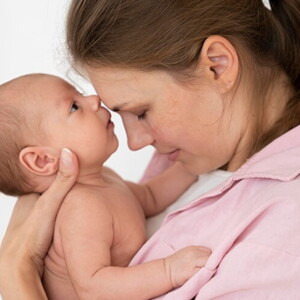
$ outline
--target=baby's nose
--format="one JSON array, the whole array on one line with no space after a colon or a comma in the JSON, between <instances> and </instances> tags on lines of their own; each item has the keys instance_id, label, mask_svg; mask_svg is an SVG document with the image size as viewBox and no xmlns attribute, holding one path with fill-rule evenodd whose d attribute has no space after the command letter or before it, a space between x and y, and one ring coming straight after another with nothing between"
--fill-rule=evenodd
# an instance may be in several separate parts
<instances>
[{"instance_id":1,"label":"baby's nose","mask_svg":"<svg viewBox=\"0 0 300 300\"><path fill-rule=\"evenodd\" d=\"M99 108L101 104L101 102L98 96L94 95L96 96L90 96L87 98L87 102L88 101L90 106L93 111L98 111Z\"/></svg>"}]
</instances>

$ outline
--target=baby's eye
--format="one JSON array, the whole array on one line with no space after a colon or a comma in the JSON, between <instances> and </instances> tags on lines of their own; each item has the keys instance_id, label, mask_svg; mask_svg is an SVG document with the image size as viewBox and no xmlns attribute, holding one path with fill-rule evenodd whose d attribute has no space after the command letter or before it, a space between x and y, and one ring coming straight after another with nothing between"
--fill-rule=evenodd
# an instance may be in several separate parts
<instances>
[{"instance_id":1,"label":"baby's eye","mask_svg":"<svg viewBox=\"0 0 300 300\"><path fill-rule=\"evenodd\" d=\"M144 111L144 112L140 114L137 116L138 120L144 120L146 116L146 111Z\"/></svg>"},{"instance_id":2,"label":"baby's eye","mask_svg":"<svg viewBox=\"0 0 300 300\"><path fill-rule=\"evenodd\" d=\"M79 108L77 104L75 103L77 102L73 102L72 106L71 107L70 113L71 111L71 113L77 111Z\"/></svg>"}]
</instances>

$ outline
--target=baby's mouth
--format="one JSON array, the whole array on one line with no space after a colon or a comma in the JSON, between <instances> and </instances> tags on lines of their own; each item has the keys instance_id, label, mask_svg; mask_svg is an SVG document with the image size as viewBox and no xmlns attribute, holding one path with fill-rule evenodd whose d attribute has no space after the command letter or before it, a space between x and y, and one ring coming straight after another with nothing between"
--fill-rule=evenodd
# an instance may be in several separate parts
<instances>
[{"instance_id":1,"label":"baby's mouth","mask_svg":"<svg viewBox=\"0 0 300 300\"><path fill-rule=\"evenodd\" d=\"M106 128L114 127L114 123L110 120L112 119L109 119L106 127L108 127Z\"/></svg>"}]
</instances>

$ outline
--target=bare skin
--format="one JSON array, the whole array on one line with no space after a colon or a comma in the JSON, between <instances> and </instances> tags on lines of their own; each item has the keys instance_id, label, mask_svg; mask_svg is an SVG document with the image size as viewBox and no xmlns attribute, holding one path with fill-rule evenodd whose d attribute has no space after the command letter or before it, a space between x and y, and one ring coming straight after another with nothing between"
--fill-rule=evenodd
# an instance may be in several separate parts
<instances>
[{"instance_id":1,"label":"bare skin","mask_svg":"<svg viewBox=\"0 0 300 300\"><path fill-rule=\"evenodd\" d=\"M208 249L195 246L187 247L164 259L158 259L146 264L136 266L126 267L134 255L145 241L145 214L152 213L157 209L152 197L147 190L139 185L124 182L119 176L110 169L104 168L102 174L102 186L92 186L76 184L68 195L59 212L56 224L54 242L51 247L45 261L44 283L50 299L90 299L97 296L101 299L149 299L164 293L181 285L204 265L210 254ZM154 187L156 182L149 182L148 185ZM164 180L163 175L160 180Z\"/></svg>"},{"instance_id":2,"label":"bare skin","mask_svg":"<svg viewBox=\"0 0 300 300\"><path fill-rule=\"evenodd\" d=\"M33 194L19 198L15 206L14 211L0 249L0 292L3 299L11 300L20 299L28 300L37 299L41 300L48 299L42 286L40 278L43 272L44 258L52 241L54 224L57 214L66 195L74 183L78 174L78 162L75 155L69 151L63 151L60 161L58 173L52 185L44 194L39 197ZM47 201L49 197L53 201ZM32 290L31 284L35 285Z\"/></svg>"},{"instance_id":3,"label":"bare skin","mask_svg":"<svg viewBox=\"0 0 300 300\"><path fill-rule=\"evenodd\" d=\"M176 159L180 161L196 174L207 172L226 165L228 169L233 171L239 168L247 158L248 144L251 139L251 129L256 122L255 115L250 105L251 101L248 91L252 86L245 86L248 82L239 85L238 90L234 89L238 72L239 64L236 53L229 43L222 38L214 37L207 39L200 54L199 61L201 79L195 89L182 89L171 82L169 90L164 90L169 82L166 75L153 81L151 74L144 75L140 72L134 72L134 81L126 69L88 69L87 72L97 92L108 107L119 112L123 120L128 138L128 143L131 149L137 150L151 144L159 151L167 154L176 151L178 155ZM41 260L45 254L44 245L50 241L40 240L43 247L35 243L24 252L20 254L19 250L26 240L32 241L39 234L31 226L22 223L23 219L18 214L13 217L16 223L21 222L23 227L14 227L15 231L8 230L0 255L0 273L12 279L7 285L1 283L6 281L0 280L0 287L5 300L14 298L15 288L9 283L13 281L23 292L16 299L20 299L28 290L33 296L29 299L43 299L42 290L37 271L42 269ZM288 95L281 85L275 84L269 95L273 100L272 111L266 110L264 117L268 124L280 116L282 103L288 99ZM40 224L42 218L47 215L46 210L39 210L39 215L28 215L33 224ZM58 196L45 196L49 206ZM24 278L24 269L26 274L33 271L33 278ZM66 192L67 183L56 190ZM39 264L33 262L32 257L38 258ZM170 109L176 107L175 111L170 115ZM26 206L23 201L19 203L22 208ZM219 112L223 112L221 120ZM235 99L226 96L233 95ZM212 119L205 122L207 117ZM122 77L118 77L120 70ZM11 243L16 246L10 248ZM204 105L200 110L199 105ZM149 99L154 93L153 99ZM213 99L217 101L205 101Z\"/></svg>"},{"instance_id":4,"label":"bare skin","mask_svg":"<svg viewBox=\"0 0 300 300\"><path fill-rule=\"evenodd\" d=\"M45 260L44 284L47 296L51 299L149 299L165 293L181 285L205 264L210 254L208 249L196 246L187 247L166 258L161 254L158 259L139 266L127 267L131 259L146 240L145 229L145 217L151 216L161 211L180 196L197 178L185 170L181 163L175 163L166 171L142 185L131 183L127 183L111 170L102 165L117 148L118 144L110 114L101 104L98 96L83 96L73 87L58 77L42 74L32 74L15 79L2 86L4 96L1 104L10 99L10 105L15 105L14 109L29 109L36 117L31 124L29 132L23 130L24 139L28 137L17 158L30 183L32 192L42 192L50 185L58 170L60 148L66 147L76 149L80 167L76 183L67 195L56 219L53 243Z\"/></svg>"}]
</instances>

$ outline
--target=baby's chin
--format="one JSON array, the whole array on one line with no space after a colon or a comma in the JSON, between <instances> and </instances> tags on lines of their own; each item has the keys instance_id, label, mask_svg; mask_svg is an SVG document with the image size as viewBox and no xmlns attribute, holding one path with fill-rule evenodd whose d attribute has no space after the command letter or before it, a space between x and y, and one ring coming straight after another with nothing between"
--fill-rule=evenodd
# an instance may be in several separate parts
<instances>
[{"instance_id":1,"label":"baby's chin","mask_svg":"<svg viewBox=\"0 0 300 300\"><path fill-rule=\"evenodd\" d=\"M96 165L104 165L114 153L116 153L117 150L119 145L118 140L116 143L112 144L110 148L109 148L105 154L102 153L102 155L97 157L95 157L93 161L89 160L88 164L91 166ZM80 159L79 161L79 165L82 166L83 164Z\"/></svg>"}]
</instances>

